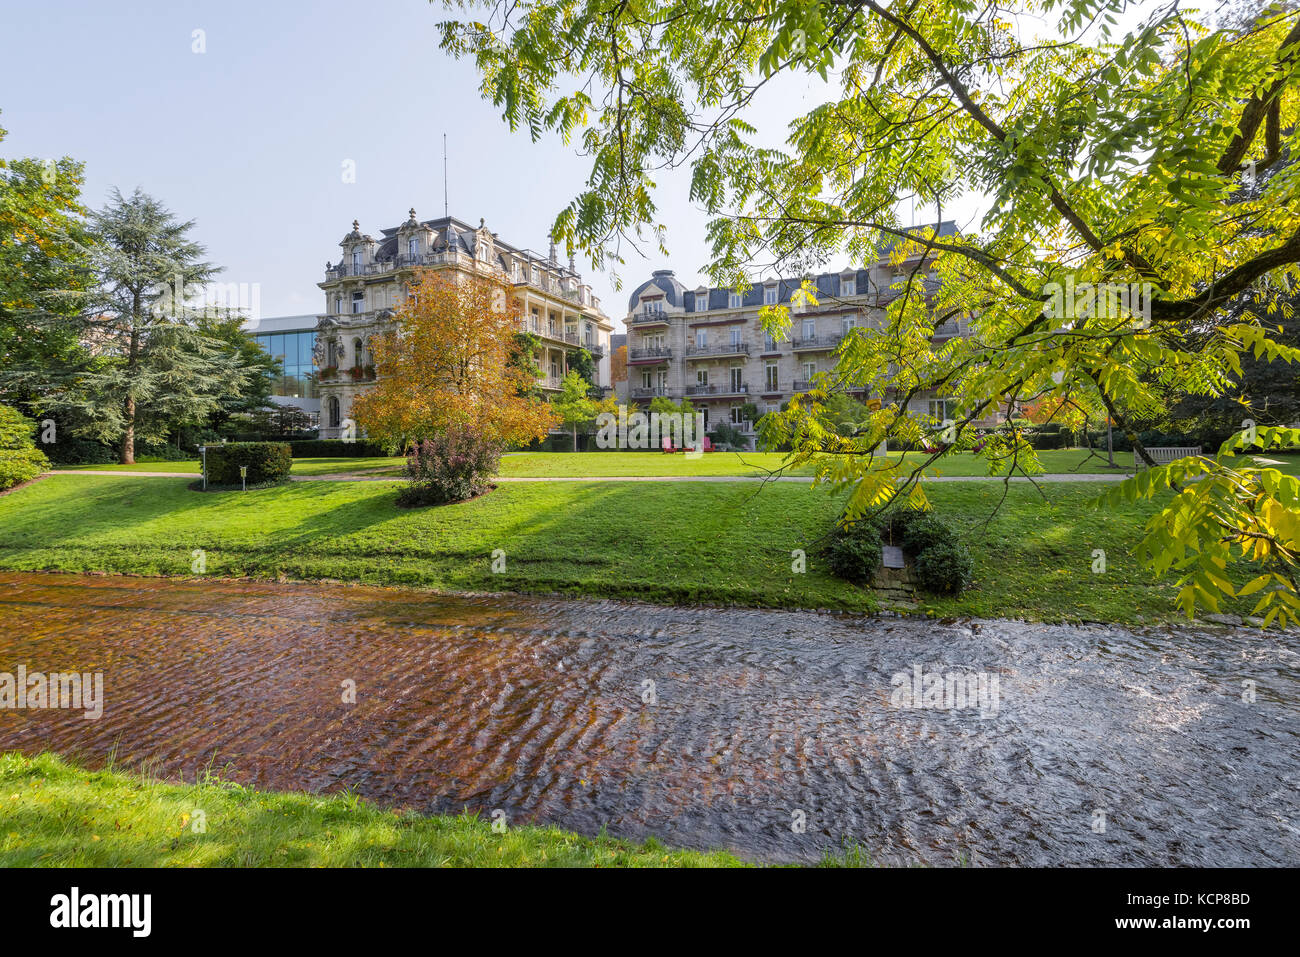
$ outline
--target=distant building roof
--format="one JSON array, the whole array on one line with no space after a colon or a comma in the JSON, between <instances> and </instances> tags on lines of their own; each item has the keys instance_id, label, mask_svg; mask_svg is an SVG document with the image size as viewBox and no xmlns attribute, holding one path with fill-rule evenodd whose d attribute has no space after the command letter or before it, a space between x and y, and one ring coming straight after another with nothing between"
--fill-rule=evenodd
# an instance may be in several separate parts
<instances>
[{"instance_id":1,"label":"distant building roof","mask_svg":"<svg viewBox=\"0 0 1300 957\"><path fill-rule=\"evenodd\" d=\"M634 311L637 303L646 290L655 287L663 292L666 300L670 305L683 307L686 313L696 312L696 292L706 293L708 310L727 309L732 289L723 287L703 287L698 290L689 290L675 278L672 270L662 269L654 272L651 279L635 288L629 298L629 311ZM865 290L868 270L864 269L847 269L839 272L827 272L810 277L819 293L833 297L841 294L841 279L853 277L856 281L858 290ZM742 297L741 306L745 308L760 306L764 304L764 289L772 284L773 279L754 283ZM801 286L803 278L777 279L779 303L788 301L792 293ZM953 219L939 222L936 232L937 238L957 235L959 231ZM892 242L880 248L877 261L886 260L898 242ZM909 227L908 232L917 232L930 226Z\"/></svg>"}]
</instances>

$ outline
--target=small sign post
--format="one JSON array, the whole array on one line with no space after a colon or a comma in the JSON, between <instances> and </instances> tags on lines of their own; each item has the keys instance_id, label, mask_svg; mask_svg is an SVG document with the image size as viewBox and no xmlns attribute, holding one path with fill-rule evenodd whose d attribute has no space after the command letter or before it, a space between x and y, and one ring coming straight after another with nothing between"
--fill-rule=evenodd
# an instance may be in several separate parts
<instances>
[{"instance_id":1,"label":"small sign post","mask_svg":"<svg viewBox=\"0 0 1300 957\"><path fill-rule=\"evenodd\" d=\"M246 479L248 468L249 467L245 465L240 467L242 490L246 493Z\"/></svg>"}]
</instances>

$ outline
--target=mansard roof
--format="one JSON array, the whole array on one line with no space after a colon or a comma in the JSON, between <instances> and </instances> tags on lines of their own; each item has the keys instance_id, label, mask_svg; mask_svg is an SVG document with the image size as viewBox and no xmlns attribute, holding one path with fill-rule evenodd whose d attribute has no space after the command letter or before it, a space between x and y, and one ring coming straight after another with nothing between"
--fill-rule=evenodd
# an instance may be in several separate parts
<instances>
[{"instance_id":1,"label":"mansard roof","mask_svg":"<svg viewBox=\"0 0 1300 957\"><path fill-rule=\"evenodd\" d=\"M634 311L643 291L655 286L664 292L666 300L670 305L682 307L688 314L696 311L697 291L707 294L707 310L727 309L733 289L726 287L702 287L698 290L687 290L673 275L672 270L657 270L652 274L652 278L638 286L629 297L629 311ZM841 295L842 281L851 278L856 281L855 290L861 292L868 288L869 270L864 268L850 268L839 272L819 274L811 278L817 291L821 296L834 297ZM763 280L754 283L741 297L741 308L761 307L764 303L764 290L772 285L773 280ZM784 278L775 281L778 287L777 302L787 302L802 283L802 278ZM958 230L955 221L948 220L938 223L936 237L957 236ZM886 260L897 244L893 242L880 248L879 260Z\"/></svg>"}]
</instances>

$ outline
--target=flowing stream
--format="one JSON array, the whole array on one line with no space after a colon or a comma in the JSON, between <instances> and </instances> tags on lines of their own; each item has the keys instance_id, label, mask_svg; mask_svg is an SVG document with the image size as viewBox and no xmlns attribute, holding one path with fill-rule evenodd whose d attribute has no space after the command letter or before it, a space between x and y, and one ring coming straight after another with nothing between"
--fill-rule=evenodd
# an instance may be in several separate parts
<instances>
[{"instance_id":1,"label":"flowing stream","mask_svg":"<svg viewBox=\"0 0 1300 957\"><path fill-rule=\"evenodd\" d=\"M116 762L191 781L207 768L253 788L353 791L380 804L440 813L503 810L510 824L533 822L698 848L724 848L760 861L811 861L855 844L881 862L992 865L1297 865L1300 852L1300 637L1247 630L1052 626L1012 621L933 621L780 611L671 608L618 602L498 596L452 597L396 589L306 584L230 583L0 572L0 671L103 673L103 715L95 721L72 709L0 709L0 750L55 751L100 766L115 750ZM907 699L919 671L918 700Z\"/></svg>"}]
</instances>

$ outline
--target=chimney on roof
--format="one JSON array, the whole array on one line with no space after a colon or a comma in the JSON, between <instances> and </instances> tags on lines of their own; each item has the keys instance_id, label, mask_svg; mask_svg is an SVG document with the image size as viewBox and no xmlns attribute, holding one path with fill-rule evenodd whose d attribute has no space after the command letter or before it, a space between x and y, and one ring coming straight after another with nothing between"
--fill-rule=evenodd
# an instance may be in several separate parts
<instances>
[{"instance_id":1,"label":"chimney on roof","mask_svg":"<svg viewBox=\"0 0 1300 957\"><path fill-rule=\"evenodd\" d=\"M556 262L556 245L552 237L552 239L549 248L549 254L548 258L550 262Z\"/></svg>"}]
</instances>

